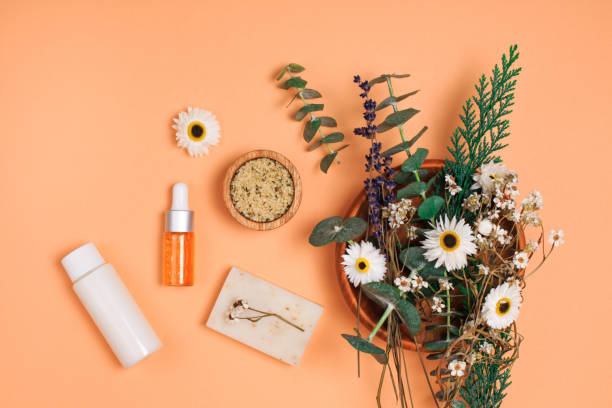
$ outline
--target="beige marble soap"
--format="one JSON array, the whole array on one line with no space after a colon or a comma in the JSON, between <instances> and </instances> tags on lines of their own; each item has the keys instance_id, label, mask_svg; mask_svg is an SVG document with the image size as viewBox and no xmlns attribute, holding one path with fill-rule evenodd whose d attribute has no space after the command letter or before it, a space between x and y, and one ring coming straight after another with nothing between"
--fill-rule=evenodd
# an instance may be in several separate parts
<instances>
[{"instance_id":1,"label":"beige marble soap","mask_svg":"<svg viewBox=\"0 0 612 408\"><path fill-rule=\"evenodd\" d=\"M210 328L293 366L297 365L302 356L323 309L322 306L316 304L234 267L230 271L228 275L206 324Z\"/></svg>"}]
</instances>

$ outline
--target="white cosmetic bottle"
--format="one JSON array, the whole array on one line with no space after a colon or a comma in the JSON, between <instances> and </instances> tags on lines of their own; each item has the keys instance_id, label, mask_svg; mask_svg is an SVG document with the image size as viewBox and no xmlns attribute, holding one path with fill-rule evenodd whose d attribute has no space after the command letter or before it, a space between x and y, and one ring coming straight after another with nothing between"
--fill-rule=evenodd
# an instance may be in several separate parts
<instances>
[{"instance_id":1,"label":"white cosmetic bottle","mask_svg":"<svg viewBox=\"0 0 612 408\"><path fill-rule=\"evenodd\" d=\"M112 266L106 263L93 243L88 243L76 249L63 258L61 262L73 283L73 288L118 359L125 368L130 367L154 352L161 347L161 342L142 313L118 275Z\"/></svg>"}]
</instances>

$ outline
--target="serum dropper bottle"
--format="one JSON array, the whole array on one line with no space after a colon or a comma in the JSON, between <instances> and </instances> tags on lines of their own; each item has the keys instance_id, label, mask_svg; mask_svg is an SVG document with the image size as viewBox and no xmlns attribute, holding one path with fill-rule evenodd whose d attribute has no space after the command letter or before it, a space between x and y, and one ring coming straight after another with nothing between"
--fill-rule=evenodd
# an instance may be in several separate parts
<instances>
[{"instance_id":1,"label":"serum dropper bottle","mask_svg":"<svg viewBox=\"0 0 612 408\"><path fill-rule=\"evenodd\" d=\"M193 211L189 211L188 200L188 187L183 183L178 183L173 186L172 195L172 207L166 214L166 223L162 246L163 256L163 284L170 286L192 286L194 283L194 244L193 221Z\"/></svg>"}]
</instances>

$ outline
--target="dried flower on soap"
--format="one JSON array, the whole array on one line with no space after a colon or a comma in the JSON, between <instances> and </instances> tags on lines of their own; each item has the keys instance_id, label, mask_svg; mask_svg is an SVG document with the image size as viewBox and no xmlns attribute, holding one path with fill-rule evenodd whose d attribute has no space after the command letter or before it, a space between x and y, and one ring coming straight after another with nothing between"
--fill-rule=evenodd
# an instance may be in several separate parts
<instances>
[{"instance_id":1,"label":"dried flower on soap","mask_svg":"<svg viewBox=\"0 0 612 408\"><path fill-rule=\"evenodd\" d=\"M263 311L250 306L246 300L242 299L238 299L232 303L226 314L226 321L231 324L234 324L241 320L245 320L255 324L264 318L269 317L275 318L303 332L305 330L298 325L275 313Z\"/></svg>"}]
</instances>

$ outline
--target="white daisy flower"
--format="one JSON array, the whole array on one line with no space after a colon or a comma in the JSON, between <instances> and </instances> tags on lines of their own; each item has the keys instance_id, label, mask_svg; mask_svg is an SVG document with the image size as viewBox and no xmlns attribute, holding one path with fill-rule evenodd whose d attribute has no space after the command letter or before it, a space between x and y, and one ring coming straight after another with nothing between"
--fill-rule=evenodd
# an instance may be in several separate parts
<instances>
[{"instance_id":1,"label":"white daisy flower","mask_svg":"<svg viewBox=\"0 0 612 408\"><path fill-rule=\"evenodd\" d=\"M448 368L451 372L451 376L455 376L460 377L464 375L466 367L466 363L462 361L456 360L454 360L449 363Z\"/></svg>"},{"instance_id":2,"label":"white daisy flower","mask_svg":"<svg viewBox=\"0 0 612 408\"><path fill-rule=\"evenodd\" d=\"M549 237L549 242L555 247L556 247L564 243L564 234L562 230L554 231L556 230L551 230Z\"/></svg>"},{"instance_id":3,"label":"white daisy flower","mask_svg":"<svg viewBox=\"0 0 612 408\"><path fill-rule=\"evenodd\" d=\"M504 179L509 173L505 165L500 163L495 163L493 161L482 165L480 169L480 173L477 173L472 176L475 182L470 189L476 189L481 188L484 194L492 193L497 185L498 186L502 183Z\"/></svg>"},{"instance_id":4,"label":"white daisy flower","mask_svg":"<svg viewBox=\"0 0 612 408\"><path fill-rule=\"evenodd\" d=\"M197 108L188 107L187 112L180 112L178 118L173 119L175 123L172 128L176 130L176 138L179 147L186 149L191 156L196 157L204 154L208 154L208 148L218 143L220 136L220 127L215 115L208 111Z\"/></svg>"},{"instance_id":5,"label":"white daisy flower","mask_svg":"<svg viewBox=\"0 0 612 408\"><path fill-rule=\"evenodd\" d=\"M423 241L422 246L427 251L423 254L428 261L436 261L435 268L444 265L447 270L452 270L459 269L467 265L467 256L475 254L477 249L474 240L470 226L461 218L458 222L454 216L450 221L446 215L444 220L440 217L433 229L425 232L426 239Z\"/></svg>"},{"instance_id":6,"label":"white daisy flower","mask_svg":"<svg viewBox=\"0 0 612 408\"><path fill-rule=\"evenodd\" d=\"M518 316L522 302L520 286L506 282L490 290L485 299L481 313L490 328L497 329L504 329L513 323Z\"/></svg>"},{"instance_id":7,"label":"white daisy flower","mask_svg":"<svg viewBox=\"0 0 612 408\"><path fill-rule=\"evenodd\" d=\"M492 343L486 341L481 344L480 343L479 350L482 352L491 355L495 352L494 347Z\"/></svg>"},{"instance_id":8,"label":"white daisy flower","mask_svg":"<svg viewBox=\"0 0 612 408\"><path fill-rule=\"evenodd\" d=\"M403 292L408 292L412 290L412 284L411 280L403 276L399 277L394 280L394 284Z\"/></svg>"},{"instance_id":9,"label":"white daisy flower","mask_svg":"<svg viewBox=\"0 0 612 408\"><path fill-rule=\"evenodd\" d=\"M478 266L479 271L485 275L485 276L489 274L490 272L490 268L484 265L480 264Z\"/></svg>"},{"instance_id":10,"label":"white daisy flower","mask_svg":"<svg viewBox=\"0 0 612 408\"><path fill-rule=\"evenodd\" d=\"M513 263L517 270L525 269L527 267L529 259L527 253L525 252L515 252L513 259Z\"/></svg>"},{"instance_id":11,"label":"white daisy flower","mask_svg":"<svg viewBox=\"0 0 612 408\"><path fill-rule=\"evenodd\" d=\"M415 273L411 280L412 285L414 289L417 289L426 288L429 286L428 282L423 279L418 273Z\"/></svg>"},{"instance_id":12,"label":"white daisy flower","mask_svg":"<svg viewBox=\"0 0 612 408\"><path fill-rule=\"evenodd\" d=\"M386 257L373 244L368 241L362 241L358 243L353 243L348 246L344 255L342 255L344 268L345 273L353 285L357 287L362 284L381 281L384 277L386 270Z\"/></svg>"},{"instance_id":13,"label":"white daisy flower","mask_svg":"<svg viewBox=\"0 0 612 408\"><path fill-rule=\"evenodd\" d=\"M441 289L448 290L452 290L454 287L454 285L446 278L439 278L438 281L439 284Z\"/></svg>"},{"instance_id":14,"label":"white daisy flower","mask_svg":"<svg viewBox=\"0 0 612 408\"><path fill-rule=\"evenodd\" d=\"M433 304L431 305L432 311L439 313L443 312L442 311L446 306L441 298L437 296L435 296L432 298Z\"/></svg>"}]
</instances>

